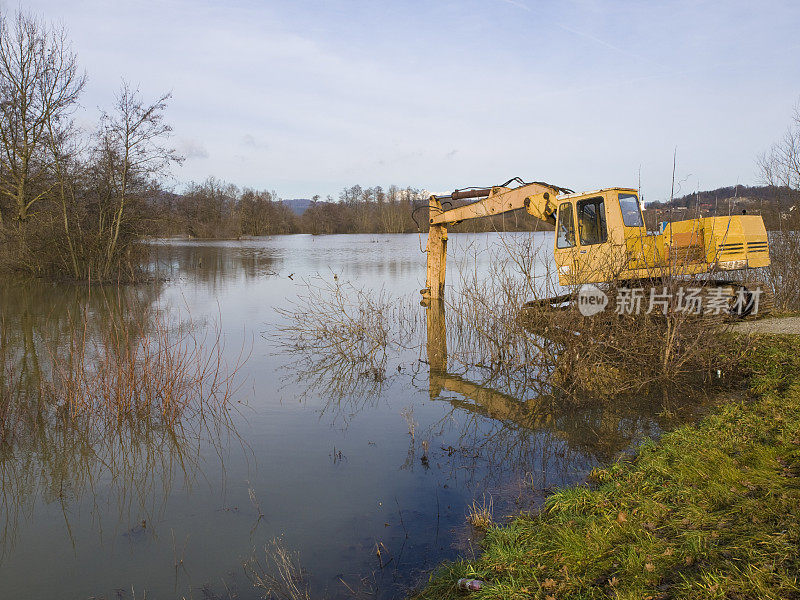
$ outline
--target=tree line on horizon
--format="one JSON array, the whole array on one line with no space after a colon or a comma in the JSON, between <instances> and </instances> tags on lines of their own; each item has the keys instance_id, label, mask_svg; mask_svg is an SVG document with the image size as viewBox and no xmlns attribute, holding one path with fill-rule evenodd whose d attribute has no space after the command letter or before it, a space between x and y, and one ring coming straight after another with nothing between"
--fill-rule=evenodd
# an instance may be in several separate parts
<instances>
[{"instance_id":1,"label":"tree line on horizon","mask_svg":"<svg viewBox=\"0 0 800 600\"><path fill-rule=\"evenodd\" d=\"M273 191L258 191L247 187L243 188L210 177L201 183L191 183L183 194L160 192L150 199L148 237L186 236L201 239L235 239L243 237L305 233L314 235L359 233L382 234L427 232L428 227L428 192L419 188L390 186L363 187L359 185L344 188L336 199L329 195L323 201L319 195L313 197L305 211L299 215ZM739 185L698 192L669 201L647 203L645 217L649 228L654 230L658 220L681 220L699 216L737 214L744 210L763 216L769 229L780 228L781 218L798 202L798 192L786 186L747 186ZM449 226L452 232L524 231L553 230L551 226L520 210L487 218L470 220Z\"/></svg>"},{"instance_id":2,"label":"tree line on horizon","mask_svg":"<svg viewBox=\"0 0 800 600\"><path fill-rule=\"evenodd\" d=\"M315 195L304 212L298 215L273 192L241 188L210 177L201 183L191 183L183 194L159 193L151 196L149 237L186 236L203 239L307 233L313 235L360 233L384 234L425 232L428 228L428 192L414 187L383 186L367 187L356 185L342 189L337 200L330 196L324 200ZM550 227L522 211L482 219L470 220L451 227L453 231L471 232L490 231L518 231L544 229Z\"/></svg>"}]
</instances>

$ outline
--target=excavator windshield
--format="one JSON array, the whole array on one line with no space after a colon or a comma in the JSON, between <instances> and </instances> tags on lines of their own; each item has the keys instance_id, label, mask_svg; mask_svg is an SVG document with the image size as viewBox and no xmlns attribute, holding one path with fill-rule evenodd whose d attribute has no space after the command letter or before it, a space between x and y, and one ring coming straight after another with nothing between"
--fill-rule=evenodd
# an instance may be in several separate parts
<instances>
[{"instance_id":1,"label":"excavator windshield","mask_svg":"<svg viewBox=\"0 0 800 600\"><path fill-rule=\"evenodd\" d=\"M638 198L635 194L627 193L619 193L619 201L624 224L626 227L643 227L644 223L643 222Z\"/></svg>"}]
</instances>

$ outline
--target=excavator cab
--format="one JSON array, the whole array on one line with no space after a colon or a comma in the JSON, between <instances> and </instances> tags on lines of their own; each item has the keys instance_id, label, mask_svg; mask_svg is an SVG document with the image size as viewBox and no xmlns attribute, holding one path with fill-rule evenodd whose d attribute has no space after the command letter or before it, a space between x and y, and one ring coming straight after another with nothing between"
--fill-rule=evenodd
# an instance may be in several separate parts
<instances>
[{"instance_id":1,"label":"excavator cab","mask_svg":"<svg viewBox=\"0 0 800 600\"><path fill-rule=\"evenodd\" d=\"M589 193L575 194L560 197L558 201L554 255L561 285L605 282L615 278L625 266L627 257L626 249L628 239L646 235L638 196L634 190L613 188Z\"/></svg>"}]
</instances>

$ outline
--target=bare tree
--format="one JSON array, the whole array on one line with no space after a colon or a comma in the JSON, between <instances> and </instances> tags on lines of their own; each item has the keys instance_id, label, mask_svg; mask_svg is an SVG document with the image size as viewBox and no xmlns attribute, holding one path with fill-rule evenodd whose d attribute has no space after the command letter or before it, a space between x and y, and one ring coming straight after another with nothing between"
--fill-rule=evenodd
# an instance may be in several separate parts
<instances>
[{"instance_id":1,"label":"bare tree","mask_svg":"<svg viewBox=\"0 0 800 600\"><path fill-rule=\"evenodd\" d=\"M783 187L796 192L800 191L800 101L795 107L792 123L785 133L781 141L774 144L769 150L760 157L758 162L762 177L765 183L779 188Z\"/></svg>"},{"instance_id":2,"label":"bare tree","mask_svg":"<svg viewBox=\"0 0 800 600\"><path fill-rule=\"evenodd\" d=\"M120 232L126 217L126 208L133 190L164 174L171 163L180 163L184 159L166 143L172 129L164 120L164 112L171 94L164 94L150 105L143 101L138 89L132 89L127 82L123 81L113 113L103 113L98 138L99 163L107 180L107 192L113 208L109 214L108 237L105 252L105 265L102 275L107 277L113 264L120 240Z\"/></svg>"},{"instance_id":3,"label":"bare tree","mask_svg":"<svg viewBox=\"0 0 800 600\"><path fill-rule=\"evenodd\" d=\"M78 71L76 59L63 29L47 27L34 16L19 11L11 25L5 17L0 16L0 195L9 201L19 222L26 221L34 205L47 196L54 186L53 169L57 155L52 152L54 139L63 137L69 123L69 116L75 107L86 80L85 75ZM0 210L0 224L4 218Z\"/></svg>"},{"instance_id":4,"label":"bare tree","mask_svg":"<svg viewBox=\"0 0 800 600\"><path fill-rule=\"evenodd\" d=\"M758 163L763 181L774 188L777 219L770 237L770 254L771 264L761 275L774 294L776 305L784 309L796 310L800 305L800 205L800 133L800 101L794 111L792 122L781 140L777 142L765 153L759 157Z\"/></svg>"},{"instance_id":5,"label":"bare tree","mask_svg":"<svg viewBox=\"0 0 800 600\"><path fill-rule=\"evenodd\" d=\"M79 200L76 196L76 182L86 167L83 161L81 142L72 122L63 124L50 121L48 125L48 143L51 155L54 180L54 188L52 196L53 204L59 211L68 253L63 259L65 272L70 272L75 279L80 279L82 275L78 255L78 249L74 240L73 227L80 236L82 227L80 219L74 217Z\"/></svg>"}]
</instances>

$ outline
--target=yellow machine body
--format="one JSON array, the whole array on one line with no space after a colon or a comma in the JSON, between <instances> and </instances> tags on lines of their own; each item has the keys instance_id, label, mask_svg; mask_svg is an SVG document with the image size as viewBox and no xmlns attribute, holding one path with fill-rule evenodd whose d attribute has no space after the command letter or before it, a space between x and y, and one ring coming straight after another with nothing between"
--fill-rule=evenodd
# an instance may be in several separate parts
<instances>
[{"instance_id":1,"label":"yellow machine body","mask_svg":"<svg viewBox=\"0 0 800 600\"><path fill-rule=\"evenodd\" d=\"M751 215L704 217L668 223L657 233L648 233L645 227L636 190L623 188L610 188L592 192L562 196L557 199L555 247L554 254L561 286L658 277L665 275L688 275L762 267L770 265L767 233L761 216Z\"/></svg>"},{"instance_id":2,"label":"yellow machine body","mask_svg":"<svg viewBox=\"0 0 800 600\"><path fill-rule=\"evenodd\" d=\"M426 299L441 298L444 290L447 234L447 225L468 219L484 217L524 208L530 214L555 226L554 256L561 286L687 275L722 272L768 266L770 262L767 233L761 216L747 215L704 217L668 223L657 233L647 232L636 190L616 187L576 194L559 187L537 182L525 183L513 188L502 186L454 192L447 196L430 196L430 221L427 251L427 287L422 292ZM443 201L480 197L476 202L447 210L443 209Z\"/></svg>"}]
</instances>

